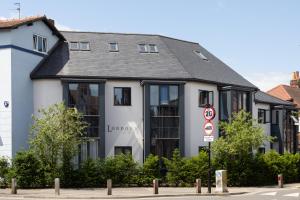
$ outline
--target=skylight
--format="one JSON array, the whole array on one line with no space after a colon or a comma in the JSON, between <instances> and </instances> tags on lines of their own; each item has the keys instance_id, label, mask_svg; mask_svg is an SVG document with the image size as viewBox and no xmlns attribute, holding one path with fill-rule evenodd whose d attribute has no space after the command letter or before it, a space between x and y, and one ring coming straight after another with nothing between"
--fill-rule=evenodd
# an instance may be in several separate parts
<instances>
[{"instance_id":1,"label":"skylight","mask_svg":"<svg viewBox=\"0 0 300 200\"><path fill-rule=\"evenodd\" d=\"M154 44L149 44L149 49L150 53L158 53L158 49L156 45Z\"/></svg>"},{"instance_id":2,"label":"skylight","mask_svg":"<svg viewBox=\"0 0 300 200\"><path fill-rule=\"evenodd\" d=\"M69 43L70 45L70 50L79 50L79 42L71 42Z\"/></svg>"},{"instance_id":3,"label":"skylight","mask_svg":"<svg viewBox=\"0 0 300 200\"><path fill-rule=\"evenodd\" d=\"M81 50L85 51L90 50L90 43L88 42L80 42L80 50Z\"/></svg>"},{"instance_id":4,"label":"skylight","mask_svg":"<svg viewBox=\"0 0 300 200\"><path fill-rule=\"evenodd\" d=\"M203 60L208 61L208 58L203 54L199 51L193 51Z\"/></svg>"},{"instance_id":5,"label":"skylight","mask_svg":"<svg viewBox=\"0 0 300 200\"><path fill-rule=\"evenodd\" d=\"M69 43L70 50L74 50L85 51L89 51L90 49L90 43L88 42L81 42L77 41L73 41Z\"/></svg>"},{"instance_id":6,"label":"skylight","mask_svg":"<svg viewBox=\"0 0 300 200\"><path fill-rule=\"evenodd\" d=\"M148 51L147 45L145 44L139 44L139 51L142 53L147 53Z\"/></svg>"},{"instance_id":7,"label":"skylight","mask_svg":"<svg viewBox=\"0 0 300 200\"><path fill-rule=\"evenodd\" d=\"M110 47L110 52L118 52L119 50L118 43L114 42L110 42L112 43L109 43Z\"/></svg>"}]
</instances>

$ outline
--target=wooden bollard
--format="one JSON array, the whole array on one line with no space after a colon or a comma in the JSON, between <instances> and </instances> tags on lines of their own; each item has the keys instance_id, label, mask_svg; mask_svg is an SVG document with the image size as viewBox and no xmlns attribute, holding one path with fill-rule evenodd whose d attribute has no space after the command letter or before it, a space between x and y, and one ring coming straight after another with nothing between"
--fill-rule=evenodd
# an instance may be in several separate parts
<instances>
[{"instance_id":1,"label":"wooden bollard","mask_svg":"<svg viewBox=\"0 0 300 200\"><path fill-rule=\"evenodd\" d=\"M201 179L196 179L196 193L201 193Z\"/></svg>"},{"instance_id":2,"label":"wooden bollard","mask_svg":"<svg viewBox=\"0 0 300 200\"><path fill-rule=\"evenodd\" d=\"M60 179L59 178L55 178L55 195L60 195Z\"/></svg>"},{"instance_id":3,"label":"wooden bollard","mask_svg":"<svg viewBox=\"0 0 300 200\"><path fill-rule=\"evenodd\" d=\"M112 181L113 180L109 179L107 181L107 195L112 195Z\"/></svg>"},{"instance_id":4,"label":"wooden bollard","mask_svg":"<svg viewBox=\"0 0 300 200\"><path fill-rule=\"evenodd\" d=\"M12 178L11 187L11 194L17 194L17 183L16 178Z\"/></svg>"},{"instance_id":5,"label":"wooden bollard","mask_svg":"<svg viewBox=\"0 0 300 200\"><path fill-rule=\"evenodd\" d=\"M283 176L284 175L280 174L278 176L278 186L279 188L283 188Z\"/></svg>"},{"instance_id":6,"label":"wooden bollard","mask_svg":"<svg viewBox=\"0 0 300 200\"><path fill-rule=\"evenodd\" d=\"M153 194L158 194L158 190L159 184L158 179L154 179L153 182Z\"/></svg>"}]
</instances>

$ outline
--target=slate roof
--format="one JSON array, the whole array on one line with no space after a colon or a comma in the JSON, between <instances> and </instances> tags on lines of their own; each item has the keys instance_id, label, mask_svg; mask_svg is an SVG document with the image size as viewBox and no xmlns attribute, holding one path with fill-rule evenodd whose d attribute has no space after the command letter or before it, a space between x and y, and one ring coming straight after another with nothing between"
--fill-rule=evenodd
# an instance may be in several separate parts
<instances>
[{"instance_id":1,"label":"slate roof","mask_svg":"<svg viewBox=\"0 0 300 200\"><path fill-rule=\"evenodd\" d=\"M58 31L54 24L54 21L50 19L49 19L45 16L29 16L31 17L27 17L19 19L10 19L0 20L0 30L3 29L14 29L19 27L20 26L38 21L43 21L53 32L56 35L63 40L65 40L65 39L62 34Z\"/></svg>"},{"instance_id":2,"label":"slate roof","mask_svg":"<svg viewBox=\"0 0 300 200\"><path fill-rule=\"evenodd\" d=\"M295 105L291 102L280 99L271 95L261 91L257 91L255 94L255 100L256 102L265 103L276 105L283 105L288 106L292 106Z\"/></svg>"},{"instance_id":3,"label":"slate roof","mask_svg":"<svg viewBox=\"0 0 300 200\"><path fill-rule=\"evenodd\" d=\"M296 88L286 85L278 85L278 86L268 91L268 94L275 96L283 100L291 101L295 104L297 108L300 108L300 88Z\"/></svg>"},{"instance_id":4,"label":"slate roof","mask_svg":"<svg viewBox=\"0 0 300 200\"><path fill-rule=\"evenodd\" d=\"M257 89L257 87L248 81L225 64L197 43L180 40L158 35L136 34L112 33L84 32L61 32L68 41L86 41L90 42L91 51L69 51L68 47L68 43L64 42L56 46L52 53L44 60L40 64L31 74L32 79L67 77L76 77L114 79L134 79L143 80L147 79L160 80L190 80L204 82L210 82L222 85L242 86ZM140 53L137 46L141 43L150 44L156 44L158 48L159 53ZM119 47L119 52L109 52L109 42L117 42ZM199 51L207 57L208 61L202 59L193 51Z\"/></svg>"}]
</instances>

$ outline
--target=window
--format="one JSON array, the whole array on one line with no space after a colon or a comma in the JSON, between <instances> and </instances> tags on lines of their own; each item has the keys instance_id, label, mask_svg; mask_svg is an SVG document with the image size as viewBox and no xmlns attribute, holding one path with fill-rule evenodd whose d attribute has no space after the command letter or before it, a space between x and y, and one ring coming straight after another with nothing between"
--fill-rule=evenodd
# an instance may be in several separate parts
<instances>
[{"instance_id":1,"label":"window","mask_svg":"<svg viewBox=\"0 0 300 200\"><path fill-rule=\"evenodd\" d=\"M33 48L34 50L39 52L46 53L47 51L47 38L37 35L33 35Z\"/></svg>"},{"instance_id":2,"label":"window","mask_svg":"<svg viewBox=\"0 0 300 200\"><path fill-rule=\"evenodd\" d=\"M265 154L265 147L261 147L258 149L258 153L263 154Z\"/></svg>"},{"instance_id":3,"label":"window","mask_svg":"<svg viewBox=\"0 0 300 200\"><path fill-rule=\"evenodd\" d=\"M272 124L274 125L278 125L279 123L279 111L277 110L272 110Z\"/></svg>"},{"instance_id":4,"label":"window","mask_svg":"<svg viewBox=\"0 0 300 200\"><path fill-rule=\"evenodd\" d=\"M154 44L149 44L149 49L150 53L158 53L158 49L156 45Z\"/></svg>"},{"instance_id":5,"label":"window","mask_svg":"<svg viewBox=\"0 0 300 200\"><path fill-rule=\"evenodd\" d=\"M80 42L80 50L86 51L90 50L90 43L88 42Z\"/></svg>"},{"instance_id":6,"label":"window","mask_svg":"<svg viewBox=\"0 0 300 200\"><path fill-rule=\"evenodd\" d=\"M131 104L131 88L127 88L115 87L114 90L114 105L121 105L130 106Z\"/></svg>"},{"instance_id":7,"label":"window","mask_svg":"<svg viewBox=\"0 0 300 200\"><path fill-rule=\"evenodd\" d=\"M203 60L208 61L208 58L203 54L199 51L193 51Z\"/></svg>"},{"instance_id":8,"label":"window","mask_svg":"<svg viewBox=\"0 0 300 200\"><path fill-rule=\"evenodd\" d=\"M147 53L148 51L147 45L145 44L139 44L139 49L140 53Z\"/></svg>"},{"instance_id":9,"label":"window","mask_svg":"<svg viewBox=\"0 0 300 200\"><path fill-rule=\"evenodd\" d=\"M123 154L128 155L132 155L132 147L130 146L115 146L115 155L119 155Z\"/></svg>"},{"instance_id":10,"label":"window","mask_svg":"<svg viewBox=\"0 0 300 200\"><path fill-rule=\"evenodd\" d=\"M234 90L231 91L232 103L232 112L235 113L239 112L240 110L244 110L248 112L249 112L250 108L249 104L250 100L249 102L250 97L249 92Z\"/></svg>"},{"instance_id":11,"label":"window","mask_svg":"<svg viewBox=\"0 0 300 200\"><path fill-rule=\"evenodd\" d=\"M209 105L213 105L213 91L211 91L199 90L199 107L203 107L209 104Z\"/></svg>"},{"instance_id":12,"label":"window","mask_svg":"<svg viewBox=\"0 0 300 200\"><path fill-rule=\"evenodd\" d=\"M73 50L79 50L79 42L72 42L68 43L70 44L70 49Z\"/></svg>"},{"instance_id":13,"label":"window","mask_svg":"<svg viewBox=\"0 0 300 200\"><path fill-rule=\"evenodd\" d=\"M118 52L119 51L118 44L119 43L113 42L111 43L109 43L110 48L110 52Z\"/></svg>"},{"instance_id":14,"label":"window","mask_svg":"<svg viewBox=\"0 0 300 200\"><path fill-rule=\"evenodd\" d=\"M258 123L264 123L262 124L270 123L270 111L268 110L262 109L258 109Z\"/></svg>"}]
</instances>

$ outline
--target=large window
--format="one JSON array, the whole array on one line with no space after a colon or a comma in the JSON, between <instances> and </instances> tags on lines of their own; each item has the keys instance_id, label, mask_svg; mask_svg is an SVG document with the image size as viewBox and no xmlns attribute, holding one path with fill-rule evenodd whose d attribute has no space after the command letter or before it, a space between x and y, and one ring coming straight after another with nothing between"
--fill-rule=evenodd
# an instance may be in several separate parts
<instances>
[{"instance_id":1,"label":"large window","mask_svg":"<svg viewBox=\"0 0 300 200\"><path fill-rule=\"evenodd\" d=\"M241 91L237 91L233 90L232 92L231 90L232 96L232 112L234 112L235 113L241 111L239 110L244 110L248 112L249 112L249 93L247 92Z\"/></svg>"},{"instance_id":2,"label":"large window","mask_svg":"<svg viewBox=\"0 0 300 200\"><path fill-rule=\"evenodd\" d=\"M278 125L279 123L279 110L272 110L272 118L271 116L272 125Z\"/></svg>"},{"instance_id":3,"label":"large window","mask_svg":"<svg viewBox=\"0 0 300 200\"><path fill-rule=\"evenodd\" d=\"M179 130L179 123L180 119L179 112L179 89L178 85L151 85L150 88L150 136L151 143L150 148L151 153L153 154L170 158L175 148L179 148L179 137L180 139Z\"/></svg>"},{"instance_id":4,"label":"large window","mask_svg":"<svg viewBox=\"0 0 300 200\"><path fill-rule=\"evenodd\" d=\"M76 107L83 115L84 119L88 124L88 125L84 139L80 147L81 152L80 155L81 156L80 160L85 160L87 157L96 158L98 154L99 129L100 112L99 107L99 84L89 83L68 83L68 107Z\"/></svg>"},{"instance_id":5,"label":"large window","mask_svg":"<svg viewBox=\"0 0 300 200\"><path fill-rule=\"evenodd\" d=\"M130 106L131 104L131 88L127 88L115 87L114 90L114 105L119 106Z\"/></svg>"},{"instance_id":6,"label":"large window","mask_svg":"<svg viewBox=\"0 0 300 200\"><path fill-rule=\"evenodd\" d=\"M258 123L264 123L262 124L270 123L270 111L268 110L262 109L258 109Z\"/></svg>"},{"instance_id":7,"label":"large window","mask_svg":"<svg viewBox=\"0 0 300 200\"><path fill-rule=\"evenodd\" d=\"M203 107L209 104L209 105L213 105L213 91L211 91L199 90L199 107Z\"/></svg>"},{"instance_id":8,"label":"large window","mask_svg":"<svg viewBox=\"0 0 300 200\"><path fill-rule=\"evenodd\" d=\"M46 53L47 51L47 38L37 35L33 35L33 48L34 50L39 52Z\"/></svg>"}]
</instances>

